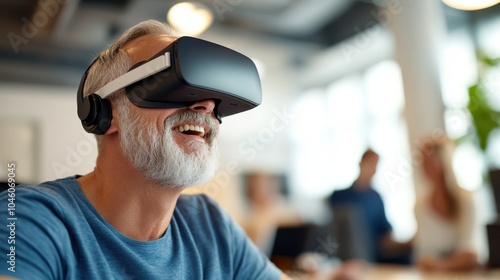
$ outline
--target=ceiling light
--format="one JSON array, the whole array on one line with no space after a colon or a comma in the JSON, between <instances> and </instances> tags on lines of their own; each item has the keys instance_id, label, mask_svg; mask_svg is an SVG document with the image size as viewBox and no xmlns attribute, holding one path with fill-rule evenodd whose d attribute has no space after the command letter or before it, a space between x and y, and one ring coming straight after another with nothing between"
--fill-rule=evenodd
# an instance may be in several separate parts
<instances>
[{"instance_id":1,"label":"ceiling light","mask_svg":"<svg viewBox=\"0 0 500 280\"><path fill-rule=\"evenodd\" d=\"M453 8L463 10L478 10L490 7L499 3L500 3L500 0L443 0L444 3Z\"/></svg>"},{"instance_id":2,"label":"ceiling light","mask_svg":"<svg viewBox=\"0 0 500 280\"><path fill-rule=\"evenodd\" d=\"M213 19L213 15L211 11L204 5L200 3L194 2L181 2L171 7L167 14L167 21L171 24L173 28L182 33L188 35L196 36L204 32L212 23Z\"/></svg>"}]
</instances>

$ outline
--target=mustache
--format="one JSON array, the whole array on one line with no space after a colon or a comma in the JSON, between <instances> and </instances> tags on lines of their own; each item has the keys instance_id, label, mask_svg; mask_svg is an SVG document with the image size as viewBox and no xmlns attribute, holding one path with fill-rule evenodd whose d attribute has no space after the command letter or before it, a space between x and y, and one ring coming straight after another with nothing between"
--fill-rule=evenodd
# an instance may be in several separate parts
<instances>
[{"instance_id":1,"label":"mustache","mask_svg":"<svg viewBox=\"0 0 500 280\"><path fill-rule=\"evenodd\" d=\"M182 123L193 123L201 125L207 127L209 131L206 131L205 137L211 144L216 137L218 133L217 129L218 121L210 115L194 112L188 109L184 110L178 111L167 117L164 122L164 128L172 127Z\"/></svg>"}]
</instances>

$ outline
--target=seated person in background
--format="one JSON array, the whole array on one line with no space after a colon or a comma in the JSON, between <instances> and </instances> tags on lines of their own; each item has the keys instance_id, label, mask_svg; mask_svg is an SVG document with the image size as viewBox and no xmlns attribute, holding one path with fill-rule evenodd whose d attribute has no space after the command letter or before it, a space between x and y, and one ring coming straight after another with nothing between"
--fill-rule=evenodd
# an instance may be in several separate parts
<instances>
[{"instance_id":1,"label":"seated person in background","mask_svg":"<svg viewBox=\"0 0 500 280\"><path fill-rule=\"evenodd\" d=\"M266 255L270 256L276 231L279 226L290 226L299 225L303 223L302 219L298 212L288 204L285 198L281 193L281 183L278 177L264 172L256 171L250 173L245 176L245 187L246 197L248 201L248 213L243 223L243 226L248 236Z\"/></svg>"},{"instance_id":2,"label":"seated person in background","mask_svg":"<svg viewBox=\"0 0 500 280\"><path fill-rule=\"evenodd\" d=\"M378 193L371 186L372 179L376 171L379 160L379 155L371 149L367 149L362 156L359 165L359 173L358 177L348 189L334 191L328 199L329 204L333 209L335 218L335 207L348 206L358 211L360 220L355 222L364 224L366 231L367 240L359 241L371 248L367 248L369 256L367 261L378 263L392 263L409 264L410 260L411 242L404 243L395 241L392 237L392 227L386 217L383 201Z\"/></svg>"},{"instance_id":3,"label":"seated person in background","mask_svg":"<svg viewBox=\"0 0 500 280\"><path fill-rule=\"evenodd\" d=\"M415 208L415 215L418 227L417 233L414 240L415 258L418 266L425 270L471 270L478 266L477 252L473 245L474 233L477 228L475 221L475 208L472 193L460 187L455 177L452 165L453 143L448 139L439 141L427 141L420 148L422 163L421 167L425 176L428 180L429 187L422 195L417 198Z\"/></svg>"},{"instance_id":4,"label":"seated person in background","mask_svg":"<svg viewBox=\"0 0 500 280\"><path fill-rule=\"evenodd\" d=\"M277 266L287 272L292 278L302 279L304 275L295 275L296 270L303 271L307 273L313 273L317 272L317 262L320 262L320 258L314 254L303 252L299 252L312 240L316 245L315 247L322 245L316 239L321 237L323 242L327 242L325 237L314 231L310 232L308 231L316 227L304 220L297 209L287 202L286 198L282 194L282 184L281 179L277 176L266 172L258 171L249 172L244 178L245 182L245 193L248 200L248 213L243 222L243 227L250 238L258 247L274 261ZM357 261L349 261L340 264L336 264L328 267L327 271L322 272L326 279L339 280L358 280L364 267L364 263ZM288 249L300 253L294 257L272 256L273 247L277 241L281 243L285 242ZM289 230L295 231L296 230L301 231L300 236L296 234L287 235L284 240L276 240L279 227L289 233ZM303 234L307 234L309 238L304 238Z\"/></svg>"}]
</instances>

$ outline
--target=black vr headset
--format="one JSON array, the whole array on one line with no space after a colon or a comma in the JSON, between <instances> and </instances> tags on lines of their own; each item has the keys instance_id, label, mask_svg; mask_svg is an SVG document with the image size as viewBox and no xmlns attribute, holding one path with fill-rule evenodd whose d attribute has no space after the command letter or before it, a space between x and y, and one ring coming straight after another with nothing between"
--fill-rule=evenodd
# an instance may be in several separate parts
<instances>
[{"instance_id":1,"label":"black vr headset","mask_svg":"<svg viewBox=\"0 0 500 280\"><path fill-rule=\"evenodd\" d=\"M146 108L178 108L187 107L201 100L214 100L216 105L214 111L216 117L221 123L221 118L251 109L259 105L262 99L260 79L255 64L247 57L231 49L200 39L189 37L180 37L147 61L136 64L127 72L86 97L83 96L85 82L90 66L83 76L79 86L77 97L78 115L86 132L103 135L109 128L112 119L110 102L104 98L116 91L125 88L128 99L136 106Z\"/></svg>"}]
</instances>

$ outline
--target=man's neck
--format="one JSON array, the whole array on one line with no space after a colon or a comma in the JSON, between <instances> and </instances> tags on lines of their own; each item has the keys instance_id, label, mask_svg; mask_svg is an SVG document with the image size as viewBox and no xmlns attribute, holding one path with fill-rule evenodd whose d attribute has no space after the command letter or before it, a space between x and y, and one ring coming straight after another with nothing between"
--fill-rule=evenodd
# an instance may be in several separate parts
<instances>
[{"instance_id":1,"label":"man's neck","mask_svg":"<svg viewBox=\"0 0 500 280\"><path fill-rule=\"evenodd\" d=\"M116 229L124 235L130 238L141 241L148 241L160 238L165 232L171 220L176 203L181 191L180 189L165 188L149 180L140 172L135 169L118 151L116 154L105 153L98 157L96 167L92 173L77 179L84 194L100 215Z\"/></svg>"},{"instance_id":2,"label":"man's neck","mask_svg":"<svg viewBox=\"0 0 500 280\"><path fill-rule=\"evenodd\" d=\"M352 187L356 190L361 191L366 191L371 189L371 180L365 180L361 178L359 178L353 183Z\"/></svg>"}]
</instances>

